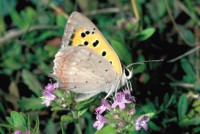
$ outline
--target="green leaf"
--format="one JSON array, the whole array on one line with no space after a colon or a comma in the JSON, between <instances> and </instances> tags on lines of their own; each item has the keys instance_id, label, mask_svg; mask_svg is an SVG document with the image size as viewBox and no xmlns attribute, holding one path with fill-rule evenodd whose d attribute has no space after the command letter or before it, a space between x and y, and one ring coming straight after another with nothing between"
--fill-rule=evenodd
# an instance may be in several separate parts
<instances>
[{"instance_id":1,"label":"green leaf","mask_svg":"<svg viewBox=\"0 0 200 134\"><path fill-rule=\"evenodd\" d=\"M30 72L27 70L23 69L22 73L22 77L24 81L24 82L29 88L32 92L36 94L38 97L41 96L41 93L39 89L41 88L41 86L35 75L34 75Z\"/></svg>"},{"instance_id":2,"label":"green leaf","mask_svg":"<svg viewBox=\"0 0 200 134\"><path fill-rule=\"evenodd\" d=\"M6 111L1 101L0 104L0 113L4 115L6 115Z\"/></svg>"},{"instance_id":3,"label":"green leaf","mask_svg":"<svg viewBox=\"0 0 200 134\"><path fill-rule=\"evenodd\" d=\"M18 101L19 107L23 110L39 110L45 107L44 103L43 105L42 103L41 105L42 101L40 98L36 98L34 97L28 98L22 97L22 99Z\"/></svg>"},{"instance_id":4,"label":"green leaf","mask_svg":"<svg viewBox=\"0 0 200 134\"><path fill-rule=\"evenodd\" d=\"M14 126L14 123L11 117L6 117L7 122L11 125Z\"/></svg>"},{"instance_id":5,"label":"green leaf","mask_svg":"<svg viewBox=\"0 0 200 134\"><path fill-rule=\"evenodd\" d=\"M64 29L66 22L66 18L62 15L57 15L56 18L56 22L57 26L58 26Z\"/></svg>"},{"instance_id":6,"label":"green leaf","mask_svg":"<svg viewBox=\"0 0 200 134\"><path fill-rule=\"evenodd\" d=\"M1 37L6 30L6 25L4 20L2 16L0 14L0 35Z\"/></svg>"},{"instance_id":7,"label":"green leaf","mask_svg":"<svg viewBox=\"0 0 200 134\"><path fill-rule=\"evenodd\" d=\"M47 125L46 123L45 134L57 134L56 127L56 126L52 120L48 120L48 121Z\"/></svg>"},{"instance_id":8,"label":"green leaf","mask_svg":"<svg viewBox=\"0 0 200 134\"><path fill-rule=\"evenodd\" d=\"M62 134L66 134L64 126L64 123L62 122L60 122L62 133Z\"/></svg>"},{"instance_id":9,"label":"green leaf","mask_svg":"<svg viewBox=\"0 0 200 134\"><path fill-rule=\"evenodd\" d=\"M116 41L118 40L113 40L112 38L111 43L113 48L121 60L127 65L131 63L132 63L132 57L126 46L126 44L121 44L123 43Z\"/></svg>"},{"instance_id":10,"label":"green leaf","mask_svg":"<svg viewBox=\"0 0 200 134\"><path fill-rule=\"evenodd\" d=\"M3 127L0 127L0 134L6 134L2 128ZM1 123L0 125L1 126Z\"/></svg>"},{"instance_id":11,"label":"green leaf","mask_svg":"<svg viewBox=\"0 0 200 134\"><path fill-rule=\"evenodd\" d=\"M186 115L186 113L188 109L188 102L186 94L182 94L179 100L178 105L178 114L179 120L182 120Z\"/></svg>"},{"instance_id":12,"label":"green leaf","mask_svg":"<svg viewBox=\"0 0 200 134\"><path fill-rule=\"evenodd\" d=\"M193 33L189 30L182 26L179 26L179 28L182 34L186 40L186 41L190 43L191 44L189 45L193 47L195 42L195 38Z\"/></svg>"},{"instance_id":13,"label":"green leaf","mask_svg":"<svg viewBox=\"0 0 200 134\"><path fill-rule=\"evenodd\" d=\"M196 118L189 119L187 118L181 121L180 121L179 125L181 126L185 126L196 125L200 125L200 117L194 117Z\"/></svg>"},{"instance_id":14,"label":"green leaf","mask_svg":"<svg viewBox=\"0 0 200 134\"><path fill-rule=\"evenodd\" d=\"M172 104L176 103L176 99L175 95L172 95L169 100L168 99L166 106L165 104L165 108L167 108Z\"/></svg>"},{"instance_id":15,"label":"green leaf","mask_svg":"<svg viewBox=\"0 0 200 134\"><path fill-rule=\"evenodd\" d=\"M155 32L155 28L148 28L144 30L139 33L137 33L131 36L130 39L137 39L137 41L142 41L146 40L151 37L154 33Z\"/></svg>"},{"instance_id":16,"label":"green leaf","mask_svg":"<svg viewBox=\"0 0 200 134\"><path fill-rule=\"evenodd\" d=\"M36 13L37 14L35 10L31 7L27 7L24 12L25 12L25 16L24 14L23 18L26 22L28 27L29 26L30 26L36 17Z\"/></svg>"},{"instance_id":17,"label":"green leaf","mask_svg":"<svg viewBox=\"0 0 200 134\"><path fill-rule=\"evenodd\" d=\"M38 134L39 132L39 128L40 122L39 121L39 117L37 115L36 120L36 121L33 131L34 134Z\"/></svg>"},{"instance_id":18,"label":"green leaf","mask_svg":"<svg viewBox=\"0 0 200 134\"><path fill-rule=\"evenodd\" d=\"M152 130L156 131L160 131L162 129L153 122L151 120L148 124Z\"/></svg>"},{"instance_id":19,"label":"green leaf","mask_svg":"<svg viewBox=\"0 0 200 134\"><path fill-rule=\"evenodd\" d=\"M192 105L193 107L200 106L200 101L199 100L195 100L193 104Z\"/></svg>"},{"instance_id":20,"label":"green leaf","mask_svg":"<svg viewBox=\"0 0 200 134\"><path fill-rule=\"evenodd\" d=\"M195 134L199 134L200 132L200 127L197 127L193 129L192 133Z\"/></svg>"},{"instance_id":21,"label":"green leaf","mask_svg":"<svg viewBox=\"0 0 200 134\"><path fill-rule=\"evenodd\" d=\"M187 59L181 59L181 66L182 68L186 74L186 77L185 75L183 80L186 82L188 82L192 83L196 81L196 76L193 66L189 63Z\"/></svg>"},{"instance_id":22,"label":"green leaf","mask_svg":"<svg viewBox=\"0 0 200 134\"><path fill-rule=\"evenodd\" d=\"M106 126L104 127L100 130L96 131L95 134L116 134L116 130L112 127L110 126Z\"/></svg>"},{"instance_id":23,"label":"green leaf","mask_svg":"<svg viewBox=\"0 0 200 134\"><path fill-rule=\"evenodd\" d=\"M196 91L200 91L200 86L198 82L194 84L194 88Z\"/></svg>"},{"instance_id":24,"label":"green leaf","mask_svg":"<svg viewBox=\"0 0 200 134\"><path fill-rule=\"evenodd\" d=\"M28 129L26 126L26 122L25 115L23 113L19 113L15 111L12 111L11 113L11 117L13 121L15 127L17 128L21 128L25 130L29 130Z\"/></svg>"},{"instance_id":25,"label":"green leaf","mask_svg":"<svg viewBox=\"0 0 200 134\"><path fill-rule=\"evenodd\" d=\"M20 28L23 28L25 22L23 20L20 15L16 10L12 10L11 14L10 14L12 21L12 23L13 21L15 25Z\"/></svg>"},{"instance_id":26,"label":"green leaf","mask_svg":"<svg viewBox=\"0 0 200 134\"><path fill-rule=\"evenodd\" d=\"M65 122L70 123L74 121L74 118L70 115L65 115L61 116L61 122Z\"/></svg>"},{"instance_id":27,"label":"green leaf","mask_svg":"<svg viewBox=\"0 0 200 134\"><path fill-rule=\"evenodd\" d=\"M76 110L78 111L88 109L91 104L95 99L96 98L98 97L93 97L89 99L78 103L76 104L75 109Z\"/></svg>"},{"instance_id":28,"label":"green leaf","mask_svg":"<svg viewBox=\"0 0 200 134\"><path fill-rule=\"evenodd\" d=\"M21 68L22 68L23 65L21 60L22 54L22 47L20 46L12 45L14 46L9 46L11 47L7 50L6 51L2 57L3 57L3 63L5 68L8 69L13 70L17 70Z\"/></svg>"},{"instance_id":29,"label":"green leaf","mask_svg":"<svg viewBox=\"0 0 200 134\"><path fill-rule=\"evenodd\" d=\"M150 118L153 118L155 115L155 113L153 112L144 114L146 116Z\"/></svg>"},{"instance_id":30,"label":"green leaf","mask_svg":"<svg viewBox=\"0 0 200 134\"><path fill-rule=\"evenodd\" d=\"M28 7L26 8L19 13L15 10L12 11L10 15L11 15L12 20L15 24L17 26L20 28L27 28L31 25L34 20L35 16L36 18L36 13L34 9L30 7Z\"/></svg>"},{"instance_id":31,"label":"green leaf","mask_svg":"<svg viewBox=\"0 0 200 134\"><path fill-rule=\"evenodd\" d=\"M12 128L13 130L15 127L11 125L3 124L0 123L0 127L4 127L10 129Z\"/></svg>"},{"instance_id":32,"label":"green leaf","mask_svg":"<svg viewBox=\"0 0 200 134\"><path fill-rule=\"evenodd\" d=\"M0 0L0 10L1 8L0 16L5 16L9 14L14 8L15 10L15 7L17 3L17 1L13 0Z\"/></svg>"},{"instance_id":33,"label":"green leaf","mask_svg":"<svg viewBox=\"0 0 200 134\"><path fill-rule=\"evenodd\" d=\"M48 38L54 36L61 36L59 32L61 30L57 29L59 30L54 31L56 30L52 31L48 30L49 31L43 31L41 34L34 38L34 42L39 42L43 41Z\"/></svg>"},{"instance_id":34,"label":"green leaf","mask_svg":"<svg viewBox=\"0 0 200 134\"><path fill-rule=\"evenodd\" d=\"M78 117L82 116L88 109L89 108L84 108L86 109L83 109L79 111L78 112Z\"/></svg>"}]
</instances>

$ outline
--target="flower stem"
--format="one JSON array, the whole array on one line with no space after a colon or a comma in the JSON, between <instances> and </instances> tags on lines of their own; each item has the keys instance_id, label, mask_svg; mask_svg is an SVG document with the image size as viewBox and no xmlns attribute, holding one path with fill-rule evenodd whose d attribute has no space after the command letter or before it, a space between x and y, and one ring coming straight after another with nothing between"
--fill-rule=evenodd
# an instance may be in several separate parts
<instances>
[{"instance_id":1,"label":"flower stem","mask_svg":"<svg viewBox=\"0 0 200 134\"><path fill-rule=\"evenodd\" d=\"M82 131L80 126L78 117L77 112L78 111L72 111L73 117L75 120L75 126L78 134L82 134ZM77 121L78 119L78 123Z\"/></svg>"}]
</instances>

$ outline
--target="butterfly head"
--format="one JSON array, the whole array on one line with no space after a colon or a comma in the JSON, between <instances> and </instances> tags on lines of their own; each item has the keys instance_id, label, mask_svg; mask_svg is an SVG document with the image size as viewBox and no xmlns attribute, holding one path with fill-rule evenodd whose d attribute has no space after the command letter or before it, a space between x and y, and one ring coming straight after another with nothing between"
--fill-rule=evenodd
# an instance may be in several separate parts
<instances>
[{"instance_id":1,"label":"butterfly head","mask_svg":"<svg viewBox=\"0 0 200 134\"><path fill-rule=\"evenodd\" d=\"M122 81L122 85L125 85L127 82L127 80L131 79L133 75L133 70L131 70L126 67L125 67L123 71Z\"/></svg>"}]
</instances>

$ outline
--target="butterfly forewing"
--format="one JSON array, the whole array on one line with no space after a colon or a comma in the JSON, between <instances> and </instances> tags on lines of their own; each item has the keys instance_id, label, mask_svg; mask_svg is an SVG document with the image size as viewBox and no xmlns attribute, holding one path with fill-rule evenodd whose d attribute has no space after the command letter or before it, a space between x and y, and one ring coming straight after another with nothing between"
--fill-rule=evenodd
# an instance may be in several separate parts
<instances>
[{"instance_id":1,"label":"butterfly forewing","mask_svg":"<svg viewBox=\"0 0 200 134\"><path fill-rule=\"evenodd\" d=\"M112 65L117 73L122 74L122 69L121 64L118 57L113 49L101 33L95 25L87 18L81 14L77 12L73 12L70 16L67 26L66 26L62 42L62 47L71 46L76 46L83 45L91 49L104 58Z\"/></svg>"},{"instance_id":2,"label":"butterfly forewing","mask_svg":"<svg viewBox=\"0 0 200 134\"><path fill-rule=\"evenodd\" d=\"M115 82L119 80L121 76L117 73L116 72L111 64L102 57L94 52L94 51L86 47L81 47L69 46L67 47L61 48L61 50L56 54L54 62L55 63L52 76L56 78L58 80L59 86L60 87L65 90L69 90L78 93L88 94L92 94L94 95L100 92L109 92L109 91Z\"/></svg>"}]
</instances>

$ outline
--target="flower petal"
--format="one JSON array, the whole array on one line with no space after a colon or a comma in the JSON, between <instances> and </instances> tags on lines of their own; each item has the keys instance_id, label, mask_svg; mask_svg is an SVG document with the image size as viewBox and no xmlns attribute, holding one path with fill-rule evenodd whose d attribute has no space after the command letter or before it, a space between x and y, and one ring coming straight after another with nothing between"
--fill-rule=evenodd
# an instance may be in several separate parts
<instances>
[{"instance_id":1,"label":"flower petal","mask_svg":"<svg viewBox=\"0 0 200 134\"><path fill-rule=\"evenodd\" d=\"M141 127L138 123L137 125L136 123L135 128L137 131L141 130Z\"/></svg>"},{"instance_id":2,"label":"flower petal","mask_svg":"<svg viewBox=\"0 0 200 134\"><path fill-rule=\"evenodd\" d=\"M112 105L112 109L113 108L117 107L118 103L118 102L115 101Z\"/></svg>"},{"instance_id":3,"label":"flower petal","mask_svg":"<svg viewBox=\"0 0 200 134\"><path fill-rule=\"evenodd\" d=\"M124 103L121 103L120 102L119 107L121 110L125 109L125 104Z\"/></svg>"},{"instance_id":4,"label":"flower petal","mask_svg":"<svg viewBox=\"0 0 200 134\"><path fill-rule=\"evenodd\" d=\"M147 131L148 129L148 127L147 123L144 123L140 125Z\"/></svg>"},{"instance_id":5,"label":"flower petal","mask_svg":"<svg viewBox=\"0 0 200 134\"><path fill-rule=\"evenodd\" d=\"M105 125L102 123L100 123L97 128L97 130L103 129L101 128Z\"/></svg>"}]
</instances>

